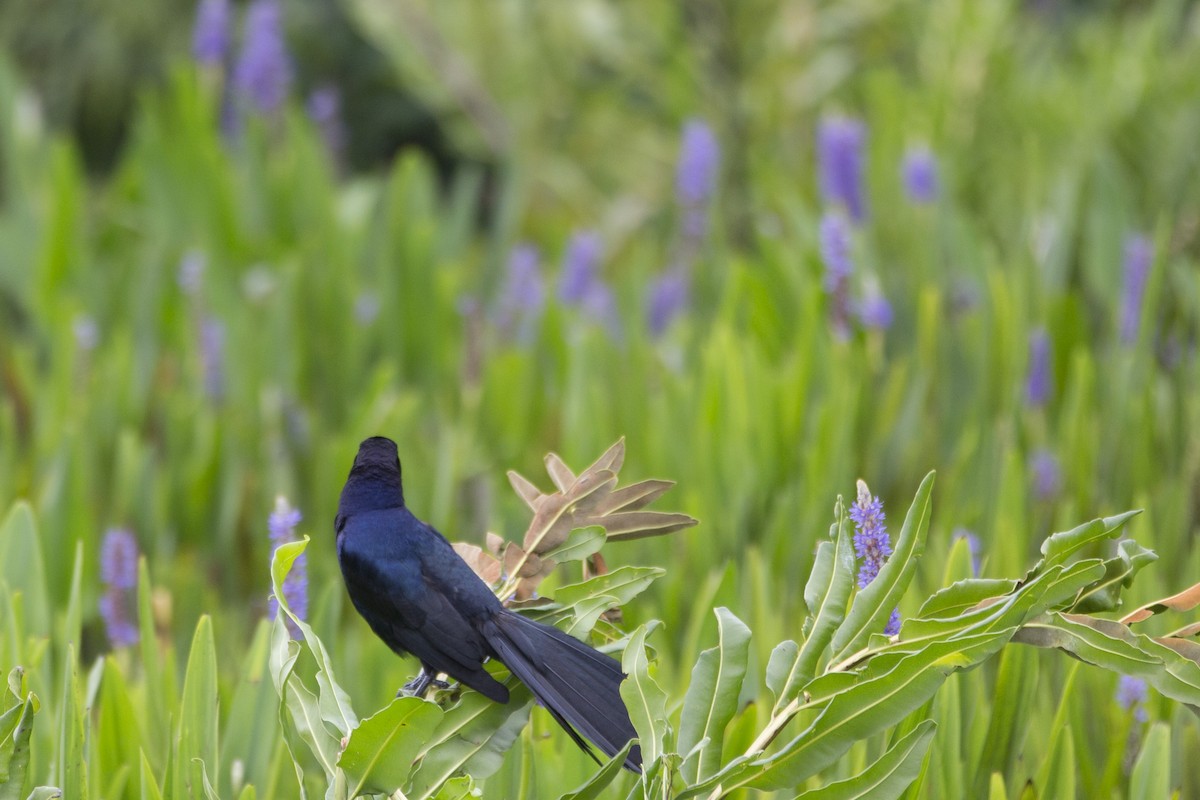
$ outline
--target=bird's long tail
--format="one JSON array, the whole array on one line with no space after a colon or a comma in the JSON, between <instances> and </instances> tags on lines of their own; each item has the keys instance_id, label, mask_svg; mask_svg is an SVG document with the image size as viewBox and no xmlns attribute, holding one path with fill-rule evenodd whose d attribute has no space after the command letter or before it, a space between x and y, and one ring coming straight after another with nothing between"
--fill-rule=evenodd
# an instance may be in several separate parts
<instances>
[{"instance_id":1,"label":"bird's long tail","mask_svg":"<svg viewBox=\"0 0 1200 800\"><path fill-rule=\"evenodd\" d=\"M618 689L625 676L617 661L553 627L545 625L505 610L485 628L485 636L500 660L532 691L534 695L585 752L593 753L580 734L590 740L607 756L612 757L637 735ZM623 765L632 771L641 773L641 750L635 745L630 751Z\"/></svg>"}]
</instances>

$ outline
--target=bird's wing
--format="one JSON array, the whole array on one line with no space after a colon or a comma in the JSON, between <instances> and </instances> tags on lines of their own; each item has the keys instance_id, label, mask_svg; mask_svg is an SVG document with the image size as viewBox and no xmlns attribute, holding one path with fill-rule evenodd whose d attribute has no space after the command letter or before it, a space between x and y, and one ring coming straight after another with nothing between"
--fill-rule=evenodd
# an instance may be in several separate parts
<instances>
[{"instance_id":1,"label":"bird's wing","mask_svg":"<svg viewBox=\"0 0 1200 800\"><path fill-rule=\"evenodd\" d=\"M507 702L507 690L481 667L490 650L479 632L455 602L456 591L447 587L444 575L433 573L421 555L422 548L405 549L379 546L382 539L371 532L354 530L356 522L352 518L340 542L339 557L352 601L377 634L395 650L411 653L429 668L444 673L499 702Z\"/></svg>"}]
</instances>

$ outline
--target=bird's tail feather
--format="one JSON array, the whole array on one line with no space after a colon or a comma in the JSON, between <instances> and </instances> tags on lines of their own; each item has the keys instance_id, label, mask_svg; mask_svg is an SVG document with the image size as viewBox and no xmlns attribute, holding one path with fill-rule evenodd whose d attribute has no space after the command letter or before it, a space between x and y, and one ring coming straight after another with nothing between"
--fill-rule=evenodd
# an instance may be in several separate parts
<instances>
[{"instance_id":1,"label":"bird's tail feather","mask_svg":"<svg viewBox=\"0 0 1200 800\"><path fill-rule=\"evenodd\" d=\"M486 633L488 642L501 660L533 693L540 702L583 749L594 757L590 748L580 735L586 736L607 756L612 757L637 735L618 689L625 676L617 661L553 627L542 624L506 610L496 617ZM639 747L630 750L623 766L640 773L641 760Z\"/></svg>"}]
</instances>

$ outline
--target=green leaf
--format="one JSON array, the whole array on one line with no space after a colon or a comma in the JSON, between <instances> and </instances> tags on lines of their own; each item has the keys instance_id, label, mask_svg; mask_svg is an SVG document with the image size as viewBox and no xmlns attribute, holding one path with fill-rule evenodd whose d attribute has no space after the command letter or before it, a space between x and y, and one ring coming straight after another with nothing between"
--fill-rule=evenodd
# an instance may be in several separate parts
<instances>
[{"instance_id":1,"label":"green leaf","mask_svg":"<svg viewBox=\"0 0 1200 800\"><path fill-rule=\"evenodd\" d=\"M440 789L432 800L463 800L482 797L482 794L476 786L471 775L463 775L448 780Z\"/></svg>"},{"instance_id":2,"label":"green leaf","mask_svg":"<svg viewBox=\"0 0 1200 800\"><path fill-rule=\"evenodd\" d=\"M218 752L218 697L216 655L210 616L205 615L199 619L192 642L184 679L179 721L178 745L174 789L175 797L196 796L209 779L208 774L219 774Z\"/></svg>"},{"instance_id":3,"label":"green leaf","mask_svg":"<svg viewBox=\"0 0 1200 800\"><path fill-rule=\"evenodd\" d=\"M936 729L936 724L929 719L918 724L915 729L889 749L884 755L855 777L831 783L821 788L801 793L795 800L882 800L893 800L901 795L920 774L924 757Z\"/></svg>"},{"instance_id":4,"label":"green leaf","mask_svg":"<svg viewBox=\"0 0 1200 800\"><path fill-rule=\"evenodd\" d=\"M1114 538L1127 521L1141 512L1137 509L1111 517L1093 520L1068 531L1053 534L1045 539L1041 547L1042 559L1035 566L1029 575L1039 573L1055 565L1064 564L1081 550L1096 542L1109 538Z\"/></svg>"},{"instance_id":5,"label":"green leaf","mask_svg":"<svg viewBox=\"0 0 1200 800\"><path fill-rule=\"evenodd\" d=\"M624 566L610 572L599 575L582 582L561 586L554 593L554 598L557 603L569 608L594 597L609 597L615 600L614 605L623 605L646 589L653 581L665 574L665 570L661 568Z\"/></svg>"},{"instance_id":6,"label":"green leaf","mask_svg":"<svg viewBox=\"0 0 1200 800\"><path fill-rule=\"evenodd\" d=\"M970 610L985 600L1008 594L1016 588L1018 581L1010 579L990 579L974 578L956 582L936 592L924 602L915 617L926 619L940 619L958 616Z\"/></svg>"},{"instance_id":7,"label":"green leaf","mask_svg":"<svg viewBox=\"0 0 1200 800\"><path fill-rule=\"evenodd\" d=\"M1033 700L1037 685L1038 663L1035 654L1018 649L1009 648L1001 656L986 739L983 747L976 777L976 786L980 788L993 772L1008 774L1020 753L1022 744L1029 727L1028 722L1035 710Z\"/></svg>"},{"instance_id":8,"label":"green leaf","mask_svg":"<svg viewBox=\"0 0 1200 800\"><path fill-rule=\"evenodd\" d=\"M432 735L418 753L419 764L411 777L411 783L404 793L412 800L433 797L444 783L460 772L466 772L480 780L487 777L500 767L504 754L516 740L529 718L529 708L532 697L528 689L514 679L507 682L510 693L508 704L499 704L476 692L465 691L457 703L445 711ZM509 677L501 664L489 662L486 669L501 681Z\"/></svg>"},{"instance_id":9,"label":"green leaf","mask_svg":"<svg viewBox=\"0 0 1200 800\"><path fill-rule=\"evenodd\" d=\"M291 639L282 614L272 623L270 668L273 682L280 700L279 715L287 747L302 780L301 764L294 750L292 735L296 735L307 744L328 779L332 781L336 771L337 754L340 746L340 739L334 736L323 722L318 698L294 672L301 648L299 644Z\"/></svg>"},{"instance_id":10,"label":"green leaf","mask_svg":"<svg viewBox=\"0 0 1200 800\"><path fill-rule=\"evenodd\" d=\"M21 800L21 793L27 781L30 756L30 742L35 714L35 700L31 694L19 708L20 712L11 731L11 736L4 739L0 743L11 743L11 749L0 749L0 773L5 779L0 782L0 800Z\"/></svg>"},{"instance_id":11,"label":"green leaf","mask_svg":"<svg viewBox=\"0 0 1200 800\"><path fill-rule=\"evenodd\" d=\"M543 561L549 559L559 563L583 560L599 551L606 541L605 529L601 526L590 526L573 530L562 544L550 551L542 555Z\"/></svg>"},{"instance_id":12,"label":"green leaf","mask_svg":"<svg viewBox=\"0 0 1200 800\"><path fill-rule=\"evenodd\" d=\"M379 712L363 720L351 734L337 764L346 773L351 797L366 793L390 794L406 785L416 754L432 734L443 716L441 708L434 703L415 697L399 697Z\"/></svg>"},{"instance_id":13,"label":"green leaf","mask_svg":"<svg viewBox=\"0 0 1200 800\"><path fill-rule=\"evenodd\" d=\"M835 510L835 522L830 531L830 541L820 543L814 565L805 589L805 601L809 611L804 641L800 647L783 680L775 679L782 686L776 690L776 713L796 696L804 685L811 681L816 672L821 657L845 618L847 605L855 584L856 565L851 528L842 499L839 497ZM777 655L772 653L772 660L786 658L788 647ZM774 664L775 673L780 673L786 662L781 661ZM769 662L768 673L773 668Z\"/></svg>"},{"instance_id":14,"label":"green leaf","mask_svg":"<svg viewBox=\"0 0 1200 800\"><path fill-rule=\"evenodd\" d=\"M839 626L832 639L832 661L838 662L861 649L867 642L871 634L881 632L908 586L924 549L930 513L930 497L934 481L934 473L930 472L923 480L908 511L893 553L872 582L857 593L844 622Z\"/></svg>"},{"instance_id":15,"label":"green leaf","mask_svg":"<svg viewBox=\"0 0 1200 800\"><path fill-rule=\"evenodd\" d=\"M19 592L24 596L25 630L27 634L35 636L49 636L51 632L51 620L50 605L46 589L48 583L40 534L32 508L26 501L17 501L0 524L0 580L6 583L12 592Z\"/></svg>"},{"instance_id":16,"label":"green leaf","mask_svg":"<svg viewBox=\"0 0 1200 800\"><path fill-rule=\"evenodd\" d=\"M1130 586L1136 574L1141 568L1157 559L1157 555L1132 540L1126 539L1118 543L1118 555L1104 562L1105 572L1101 579L1081 592L1076 602L1069 609L1076 613L1093 613L1099 611L1110 611L1121 607L1121 590Z\"/></svg>"},{"instance_id":17,"label":"green leaf","mask_svg":"<svg viewBox=\"0 0 1200 800\"><path fill-rule=\"evenodd\" d=\"M570 792L559 796L558 800L596 800L602 793L621 772L626 758L634 742L630 741L583 784Z\"/></svg>"},{"instance_id":18,"label":"green leaf","mask_svg":"<svg viewBox=\"0 0 1200 800\"><path fill-rule=\"evenodd\" d=\"M1134 764L1130 778L1129 800L1159 800L1170 796L1171 757L1171 729L1163 722L1154 722Z\"/></svg>"},{"instance_id":19,"label":"green leaf","mask_svg":"<svg viewBox=\"0 0 1200 800\"><path fill-rule=\"evenodd\" d=\"M622 668L628 677L621 683L620 690L634 726L639 736L643 765L647 770L664 752L664 746L669 730L665 712L667 695L649 674L649 664L646 649L647 626L642 625L632 634L622 659Z\"/></svg>"},{"instance_id":20,"label":"green leaf","mask_svg":"<svg viewBox=\"0 0 1200 800\"><path fill-rule=\"evenodd\" d=\"M68 644L65 652L59 713L59 728L56 757L56 779L67 797L85 800L88 795L88 783L86 771L85 750L86 727L84 703L82 699L77 670L77 663L74 645Z\"/></svg>"},{"instance_id":21,"label":"green leaf","mask_svg":"<svg viewBox=\"0 0 1200 800\"><path fill-rule=\"evenodd\" d=\"M1077 774L1074 740L1072 731L1069 727L1062 730L1061 734L1054 740L1046 770L1046 783L1041 785L1041 796L1048 798L1072 798L1077 796L1076 788Z\"/></svg>"},{"instance_id":22,"label":"green leaf","mask_svg":"<svg viewBox=\"0 0 1200 800\"><path fill-rule=\"evenodd\" d=\"M751 634L750 629L726 608L720 607L715 610L718 623L718 646L702 652L693 669L689 686L683 702L678 738L678 751L689 754L682 764L683 775L690 784L708 777L720 767L725 729L736 712L746 668ZM705 738L708 743L693 750Z\"/></svg>"},{"instance_id":23,"label":"green leaf","mask_svg":"<svg viewBox=\"0 0 1200 800\"><path fill-rule=\"evenodd\" d=\"M162 794L148 759L143 749L140 754L139 764L140 774L141 800L162 800Z\"/></svg>"}]
</instances>

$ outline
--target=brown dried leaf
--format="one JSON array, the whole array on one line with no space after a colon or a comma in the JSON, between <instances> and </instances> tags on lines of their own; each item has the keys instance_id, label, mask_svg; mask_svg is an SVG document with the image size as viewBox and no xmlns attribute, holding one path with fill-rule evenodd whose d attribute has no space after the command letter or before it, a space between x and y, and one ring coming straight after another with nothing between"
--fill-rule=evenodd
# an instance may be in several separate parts
<instances>
[{"instance_id":1,"label":"brown dried leaf","mask_svg":"<svg viewBox=\"0 0 1200 800\"><path fill-rule=\"evenodd\" d=\"M574 518L581 519L592 515L605 504L617 482L616 474L606 470L602 470L594 473L587 473L583 474L569 492L567 496L572 502L569 512Z\"/></svg>"},{"instance_id":2,"label":"brown dried leaf","mask_svg":"<svg viewBox=\"0 0 1200 800\"><path fill-rule=\"evenodd\" d=\"M510 483L514 490L521 498L532 510L536 511L538 502L543 495L536 485L515 471L509 470L507 473Z\"/></svg>"},{"instance_id":3,"label":"brown dried leaf","mask_svg":"<svg viewBox=\"0 0 1200 800\"><path fill-rule=\"evenodd\" d=\"M525 553L521 547L515 543L509 542L505 548L503 558L505 574L521 578L528 578L539 574L543 569L541 560L536 555Z\"/></svg>"},{"instance_id":4,"label":"brown dried leaf","mask_svg":"<svg viewBox=\"0 0 1200 800\"><path fill-rule=\"evenodd\" d=\"M676 484L674 481L650 479L611 492L605 499L604 503L597 509L598 513L608 514L620 511L633 511L641 509L658 498Z\"/></svg>"},{"instance_id":5,"label":"brown dried leaf","mask_svg":"<svg viewBox=\"0 0 1200 800\"><path fill-rule=\"evenodd\" d=\"M1200 664L1200 644L1190 640L1170 636L1153 639L1158 643L1173 650L1180 655L1199 664Z\"/></svg>"},{"instance_id":6,"label":"brown dried leaf","mask_svg":"<svg viewBox=\"0 0 1200 800\"><path fill-rule=\"evenodd\" d=\"M576 477L557 454L553 453L548 453L544 459L547 470L551 478L557 487L561 492L565 492L576 482Z\"/></svg>"},{"instance_id":7,"label":"brown dried leaf","mask_svg":"<svg viewBox=\"0 0 1200 800\"><path fill-rule=\"evenodd\" d=\"M621 512L593 519L590 523L604 526L609 540L622 541L667 534L696 525L698 521L688 515L679 513L643 511Z\"/></svg>"},{"instance_id":8,"label":"brown dried leaf","mask_svg":"<svg viewBox=\"0 0 1200 800\"><path fill-rule=\"evenodd\" d=\"M583 473L601 470L607 470L617 474L623 465L625 454L625 439L622 437L611 446L591 465Z\"/></svg>"},{"instance_id":9,"label":"brown dried leaf","mask_svg":"<svg viewBox=\"0 0 1200 800\"><path fill-rule=\"evenodd\" d=\"M499 561L475 545L461 542L456 542L452 545L455 550L481 579L490 585L497 583L501 576L501 566Z\"/></svg>"},{"instance_id":10,"label":"brown dried leaf","mask_svg":"<svg viewBox=\"0 0 1200 800\"><path fill-rule=\"evenodd\" d=\"M1191 623L1167 634L1168 637L1177 638L1185 638L1194 637L1200 634L1200 623Z\"/></svg>"},{"instance_id":11,"label":"brown dried leaf","mask_svg":"<svg viewBox=\"0 0 1200 800\"><path fill-rule=\"evenodd\" d=\"M1188 611L1200 605L1200 582L1175 595L1157 600L1147 604L1131 612L1120 620L1124 624L1134 624L1164 611L1171 610L1182 612Z\"/></svg>"},{"instance_id":12,"label":"brown dried leaf","mask_svg":"<svg viewBox=\"0 0 1200 800\"><path fill-rule=\"evenodd\" d=\"M493 556L499 557L504 547L506 540L502 537L490 531L486 534L485 541L487 549Z\"/></svg>"},{"instance_id":13,"label":"brown dried leaf","mask_svg":"<svg viewBox=\"0 0 1200 800\"><path fill-rule=\"evenodd\" d=\"M560 520L570 503L568 499L562 494L544 495L534 516L525 536L523 545L526 550L532 551L540 549L542 553L559 545L566 536L564 532L560 540L548 545L541 544L551 535L551 530Z\"/></svg>"}]
</instances>

